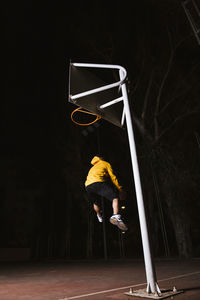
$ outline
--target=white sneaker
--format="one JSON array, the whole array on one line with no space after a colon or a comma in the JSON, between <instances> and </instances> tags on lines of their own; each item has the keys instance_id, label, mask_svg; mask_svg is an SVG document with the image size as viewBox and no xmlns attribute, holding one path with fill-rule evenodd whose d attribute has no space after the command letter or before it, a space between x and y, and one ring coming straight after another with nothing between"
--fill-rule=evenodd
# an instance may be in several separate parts
<instances>
[{"instance_id":1,"label":"white sneaker","mask_svg":"<svg viewBox=\"0 0 200 300\"><path fill-rule=\"evenodd\" d=\"M128 229L127 227L121 219L121 215L117 214L115 215L113 215L110 219L110 223L117 226L120 230L125 231L129 230Z\"/></svg>"},{"instance_id":2,"label":"white sneaker","mask_svg":"<svg viewBox=\"0 0 200 300\"><path fill-rule=\"evenodd\" d=\"M97 215L98 220L99 222L103 222L103 220L102 216Z\"/></svg>"}]
</instances>

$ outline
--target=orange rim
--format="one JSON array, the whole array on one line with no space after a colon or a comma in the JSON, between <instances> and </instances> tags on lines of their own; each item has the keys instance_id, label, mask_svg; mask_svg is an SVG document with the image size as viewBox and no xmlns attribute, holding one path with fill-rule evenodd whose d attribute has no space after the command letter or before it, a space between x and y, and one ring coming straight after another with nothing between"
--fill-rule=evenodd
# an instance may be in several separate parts
<instances>
[{"instance_id":1,"label":"orange rim","mask_svg":"<svg viewBox=\"0 0 200 300\"><path fill-rule=\"evenodd\" d=\"M79 107L75 109L71 114L71 120L76 124L82 126L88 126L96 122L100 119L102 118L100 116L90 112L84 110L83 111L81 107ZM80 112L96 116L96 119L91 122L87 123L79 123L76 121L75 121L73 116L75 112Z\"/></svg>"}]
</instances>

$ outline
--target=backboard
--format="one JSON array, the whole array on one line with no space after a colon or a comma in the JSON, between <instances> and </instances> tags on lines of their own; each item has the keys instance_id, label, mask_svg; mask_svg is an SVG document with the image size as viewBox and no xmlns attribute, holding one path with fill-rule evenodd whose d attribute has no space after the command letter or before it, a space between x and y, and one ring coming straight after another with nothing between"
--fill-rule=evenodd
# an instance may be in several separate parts
<instances>
[{"instance_id":1,"label":"backboard","mask_svg":"<svg viewBox=\"0 0 200 300\"><path fill-rule=\"evenodd\" d=\"M72 63L70 63L69 70L69 102L70 102L91 112L101 116L102 118L115 125L123 128L122 120L123 108L123 101L116 102L114 105L101 108L102 105L122 96L121 91L119 85L112 88L101 91L94 94L87 95L76 99L72 99L72 96L82 93L86 91L95 89L101 87L105 86L113 82L116 82L116 78L114 76L119 78L119 73L117 73L113 70L106 70L106 74L101 70L93 68L92 70L87 68L83 68L77 67ZM104 77L104 80L101 78Z\"/></svg>"}]
</instances>

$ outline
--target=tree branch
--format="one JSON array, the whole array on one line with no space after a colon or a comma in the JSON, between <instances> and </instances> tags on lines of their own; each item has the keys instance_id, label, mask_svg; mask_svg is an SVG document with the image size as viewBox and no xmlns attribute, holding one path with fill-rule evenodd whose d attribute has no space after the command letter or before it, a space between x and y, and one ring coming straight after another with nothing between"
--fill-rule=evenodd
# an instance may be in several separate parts
<instances>
[{"instance_id":1,"label":"tree branch","mask_svg":"<svg viewBox=\"0 0 200 300\"><path fill-rule=\"evenodd\" d=\"M176 100L181 97L185 94L192 88L191 86L187 86L185 90L186 91L180 91L182 92L178 95L174 96L171 100L166 103L164 107L160 110L159 115L160 115L165 112L165 111L169 106L171 104ZM184 84L186 81L194 72L199 66L200 64L197 64L185 78L184 79L183 78L181 82L183 87L185 87L185 84Z\"/></svg>"},{"instance_id":2,"label":"tree branch","mask_svg":"<svg viewBox=\"0 0 200 300\"><path fill-rule=\"evenodd\" d=\"M143 108L141 116L144 122L146 116L147 106L149 98L149 96L153 80L154 70L152 70L151 73L150 78L149 80L147 89L145 95L144 101Z\"/></svg>"},{"instance_id":3,"label":"tree branch","mask_svg":"<svg viewBox=\"0 0 200 300\"><path fill-rule=\"evenodd\" d=\"M177 49L188 37L185 37L178 42L174 47L172 43L172 38L170 32L169 34L169 30L167 30L169 38L169 42L171 50L170 56L168 61L167 68L160 85L157 98L156 101L156 105L154 113L154 130L155 140L157 140L159 136L159 129L158 118L160 107L161 96L167 79L171 69L175 53Z\"/></svg>"},{"instance_id":4,"label":"tree branch","mask_svg":"<svg viewBox=\"0 0 200 300\"><path fill-rule=\"evenodd\" d=\"M164 86L168 76L171 69L172 64L174 56L174 51L172 50L170 55L168 63L166 72L165 73L161 82L160 89L159 87L158 95L156 101L156 105L154 113L154 126L155 134L155 138L156 140L159 134L159 130L158 121L157 117L158 117L160 105L161 97L163 90Z\"/></svg>"},{"instance_id":5,"label":"tree branch","mask_svg":"<svg viewBox=\"0 0 200 300\"><path fill-rule=\"evenodd\" d=\"M194 110L187 113L183 114L182 115L177 117L166 129L162 131L162 132L158 137L156 141L157 142L170 130L171 130L176 123L191 115L195 114L199 114L200 112L200 110Z\"/></svg>"},{"instance_id":6,"label":"tree branch","mask_svg":"<svg viewBox=\"0 0 200 300\"><path fill-rule=\"evenodd\" d=\"M131 97L133 94L134 94L138 87L143 74L144 66L144 60L143 58L141 70L139 76L137 78L136 84L134 86L130 91L130 93L129 93Z\"/></svg>"},{"instance_id":7,"label":"tree branch","mask_svg":"<svg viewBox=\"0 0 200 300\"><path fill-rule=\"evenodd\" d=\"M144 138L147 138L152 144L153 140L152 137L146 129L144 125L143 121L142 121L135 115L134 111L131 111L131 116L132 114L133 121L136 125L139 131Z\"/></svg>"}]
</instances>

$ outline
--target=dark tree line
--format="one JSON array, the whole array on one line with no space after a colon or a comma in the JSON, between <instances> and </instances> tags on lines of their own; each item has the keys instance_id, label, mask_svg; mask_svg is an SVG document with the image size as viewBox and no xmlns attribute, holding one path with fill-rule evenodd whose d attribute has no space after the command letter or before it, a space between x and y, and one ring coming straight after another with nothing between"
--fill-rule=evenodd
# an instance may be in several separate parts
<instances>
[{"instance_id":1,"label":"dark tree line","mask_svg":"<svg viewBox=\"0 0 200 300\"><path fill-rule=\"evenodd\" d=\"M151 219L154 243L160 247L159 243L160 235L165 245L165 251L167 255L177 253L181 256L186 257L193 255L196 247L195 226L192 221L193 209L198 208L199 187L198 189L199 173L195 161L199 162L199 155L198 144L195 136L199 134L199 120L200 108L198 99L200 67L199 62L199 47L188 26L182 7L178 1L170 5L144 1L139 9L139 18L132 10L128 15L126 8L126 16L121 18L122 29L119 22L116 33L114 31L115 25L107 24L109 28L104 29L105 24L101 24L101 38L105 43L97 41L93 35L98 26L94 26L93 31L89 36L90 40L89 54L97 61L109 63L118 62L127 67L129 75L129 98L131 103L133 120L136 131L139 155L141 162L141 171L144 182L144 191ZM118 6L115 11L116 17L123 12L123 7ZM119 140L124 144L124 137L118 135ZM85 27L90 26L90 23L85 23ZM149 183L149 178L153 179Z\"/></svg>"},{"instance_id":2,"label":"dark tree line","mask_svg":"<svg viewBox=\"0 0 200 300\"><path fill-rule=\"evenodd\" d=\"M4 116L1 121L4 126L8 119L7 138L1 149L1 247L24 247L31 248L33 258L55 257L70 258L84 258L105 257L105 247L102 230L96 220L84 189L84 183L91 157L100 151L111 162L127 192L126 209L124 213L129 225L129 232L122 237L107 221L106 226L107 252L108 257L137 257L142 256L138 218L126 130L122 130L104 121L100 121L97 126L82 128L73 124L70 119L70 114L74 107L67 102L68 84L68 67L70 59L74 61L120 64L128 70L128 87L144 196L154 252L158 256L198 256L200 252L198 241L200 231L198 222L200 189L199 184L200 151L199 144L200 133L199 118L200 113L199 98L200 53L198 45L192 33L179 1L144 1L122 4L116 0L114 7L105 6L101 1L88 1L87 5L81 3L78 11L75 4L65 7L40 7L39 12L30 0L21 11L23 18L12 17L12 8L7 9L7 34L8 54L6 80L6 101L3 105ZM14 118L13 99L17 99L16 115ZM105 213L109 218L110 208L105 202ZM10 150L18 148L15 154ZM18 40L21 47L16 47ZM16 140L12 135L16 132Z\"/></svg>"}]
</instances>

